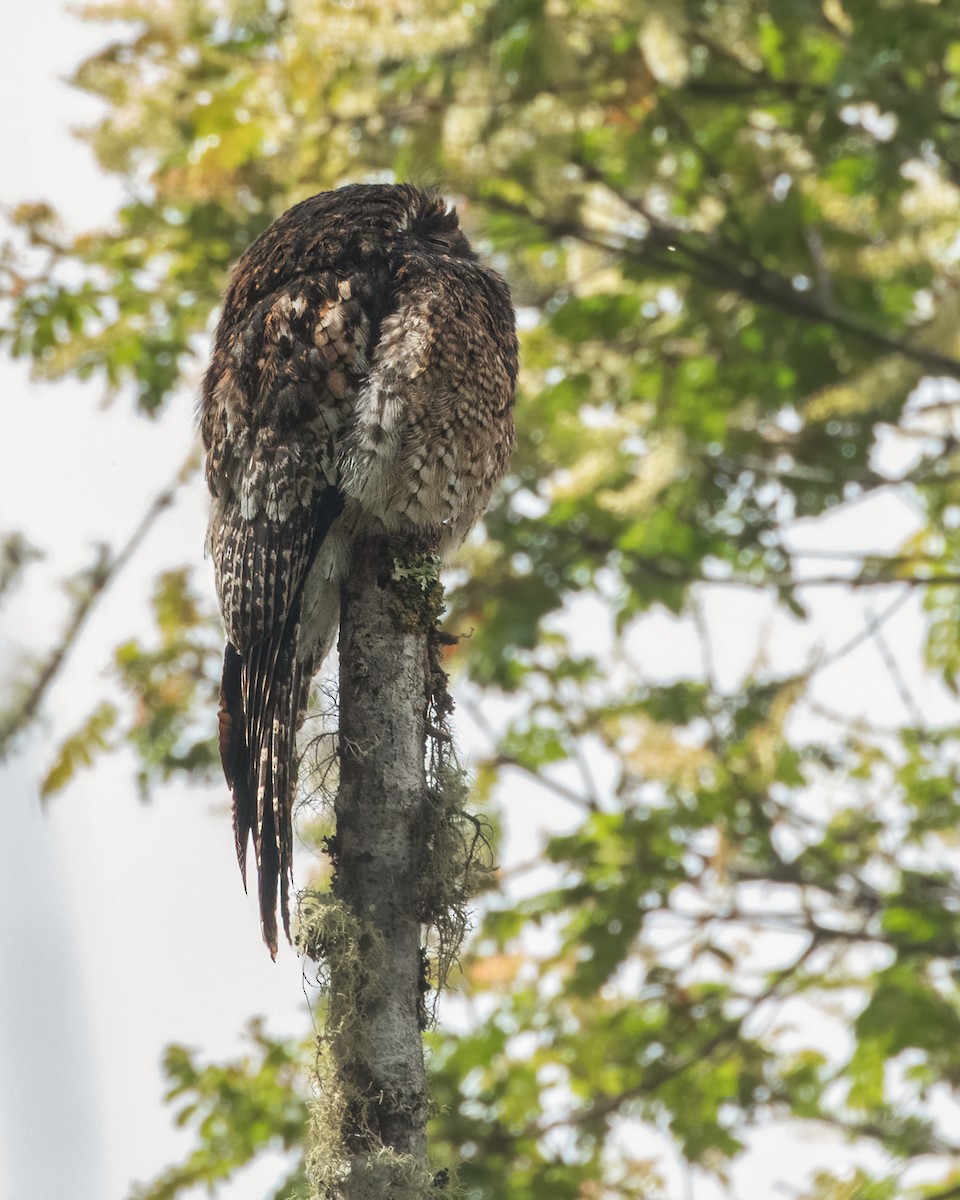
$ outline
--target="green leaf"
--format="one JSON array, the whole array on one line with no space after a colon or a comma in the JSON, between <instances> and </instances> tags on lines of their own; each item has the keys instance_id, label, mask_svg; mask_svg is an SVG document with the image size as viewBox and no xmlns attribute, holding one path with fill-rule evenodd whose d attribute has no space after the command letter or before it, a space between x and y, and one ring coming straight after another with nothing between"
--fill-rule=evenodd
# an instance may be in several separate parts
<instances>
[{"instance_id":1,"label":"green leaf","mask_svg":"<svg viewBox=\"0 0 960 1200\"><path fill-rule=\"evenodd\" d=\"M78 770L92 767L97 756L110 749L112 744L109 736L117 724L119 715L115 706L107 702L102 702L71 735L62 742L56 757L43 778L40 788L41 798L46 799L61 791L72 781Z\"/></svg>"}]
</instances>

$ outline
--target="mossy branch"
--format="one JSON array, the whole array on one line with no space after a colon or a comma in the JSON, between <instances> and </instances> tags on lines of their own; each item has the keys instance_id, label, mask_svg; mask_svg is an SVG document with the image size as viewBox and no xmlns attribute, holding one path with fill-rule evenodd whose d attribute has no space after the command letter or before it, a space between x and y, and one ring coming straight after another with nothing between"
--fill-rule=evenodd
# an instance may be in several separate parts
<instances>
[{"instance_id":1,"label":"mossy branch","mask_svg":"<svg viewBox=\"0 0 960 1200\"><path fill-rule=\"evenodd\" d=\"M437 995L454 963L467 928L466 903L480 872L489 865L489 845L483 825L465 811L467 786L456 761L449 724L453 706L441 662L443 593L437 558L422 548L380 535L356 549L353 566L343 586L340 647L339 785L334 806L337 830L327 843L335 871L331 891L301 896L298 942L303 951L320 962L327 993L327 1021L317 1049L316 1090L308 1170L318 1200L371 1200L388 1195L399 1200L436 1200L440 1189L451 1195L447 1173L434 1174L427 1162L426 1123L429 1110L421 1035L434 1014L428 997Z\"/></svg>"}]
</instances>

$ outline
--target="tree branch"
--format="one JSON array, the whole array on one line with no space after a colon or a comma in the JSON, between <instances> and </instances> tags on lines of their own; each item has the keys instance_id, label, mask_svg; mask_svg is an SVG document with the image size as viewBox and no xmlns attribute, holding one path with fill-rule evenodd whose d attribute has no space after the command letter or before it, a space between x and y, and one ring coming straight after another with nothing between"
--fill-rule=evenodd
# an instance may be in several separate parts
<instances>
[{"instance_id":1,"label":"tree branch","mask_svg":"<svg viewBox=\"0 0 960 1200\"><path fill-rule=\"evenodd\" d=\"M189 460L170 484L153 499L128 540L113 554L106 545L99 546L95 562L81 576L82 584L73 612L59 642L50 653L39 669L23 698L10 710L0 717L0 761L8 754L15 740L35 719L46 694L64 666L93 610L114 580L124 568L159 518L172 504L177 491L189 472Z\"/></svg>"},{"instance_id":2,"label":"tree branch","mask_svg":"<svg viewBox=\"0 0 960 1200\"><path fill-rule=\"evenodd\" d=\"M739 1037L748 1013L724 1019L714 1034L688 1054L654 1063L646 1070L642 1081L619 1092L601 1096L591 1103L566 1115L551 1120L531 1123L513 1137L515 1141L524 1138L538 1139L558 1128L580 1125L617 1113L626 1103L644 1096L653 1096L660 1088L697 1063L701 1063ZM795 976L809 957L816 945L815 938L809 943L791 964L777 972L764 990L753 998L752 1014L763 1003L775 997L783 986Z\"/></svg>"},{"instance_id":3,"label":"tree branch","mask_svg":"<svg viewBox=\"0 0 960 1200\"><path fill-rule=\"evenodd\" d=\"M341 1097L339 1140L347 1171L331 1193L341 1200L373 1196L371 1172L381 1171L384 1196L405 1177L425 1171L427 1098L422 1042L424 978L421 951L422 872L425 864L428 793L425 762L428 683L428 621L412 619L393 586L394 557L402 548L378 534L355 546L350 573L343 585L340 642L340 784L335 806L336 821L333 896L358 931L358 942L346 953L326 953L331 985L327 1029L337 1091Z\"/></svg>"},{"instance_id":4,"label":"tree branch","mask_svg":"<svg viewBox=\"0 0 960 1200\"><path fill-rule=\"evenodd\" d=\"M651 215L642 202L614 185L590 163L578 163L586 178L605 185L619 200L644 219L650 228L644 237L623 237L591 229L581 221L570 219L560 221L532 212L529 207L494 197L487 198L487 205L529 219L555 239L572 238L595 248L645 264L669 274L685 275L715 290L734 291L744 298L811 323L830 325L878 349L900 355L933 373L960 379L960 359L924 347L863 322L857 315L812 293L798 291L789 278L747 259L746 266L715 254L692 239L686 231L673 227Z\"/></svg>"},{"instance_id":5,"label":"tree branch","mask_svg":"<svg viewBox=\"0 0 960 1200\"><path fill-rule=\"evenodd\" d=\"M960 1182L949 1186L943 1190L932 1192L924 1193L923 1200L956 1200L960 1195Z\"/></svg>"}]
</instances>

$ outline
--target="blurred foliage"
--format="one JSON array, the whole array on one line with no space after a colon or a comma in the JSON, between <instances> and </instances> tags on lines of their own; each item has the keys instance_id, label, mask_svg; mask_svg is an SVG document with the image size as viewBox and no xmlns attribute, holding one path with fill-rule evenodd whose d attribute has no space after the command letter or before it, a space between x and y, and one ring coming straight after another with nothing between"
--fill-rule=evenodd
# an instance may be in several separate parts
<instances>
[{"instance_id":1,"label":"blurred foliage","mask_svg":"<svg viewBox=\"0 0 960 1200\"><path fill-rule=\"evenodd\" d=\"M176 771L201 772L219 764L219 754L209 735L209 712L215 711L219 696L218 680L209 678L209 664L223 653L220 630L190 589L187 570L181 569L165 572L158 578L151 602L158 635L156 647L144 647L134 639L117 647L113 667L125 695L125 711L131 716L126 736L136 750L141 764L140 781L145 790L154 778L167 778Z\"/></svg>"},{"instance_id":2,"label":"blurred foliage","mask_svg":"<svg viewBox=\"0 0 960 1200\"><path fill-rule=\"evenodd\" d=\"M460 987L467 1031L433 1035L434 1150L476 1200L676 1196L676 1160L723 1182L755 1129L792 1119L880 1149L869 1167L817 1174L792 1194L817 1198L957 1195L960 1164L960 917L958 728L811 720L811 668L784 677L763 661L731 691L704 669L654 686L634 659L635 636L652 614L677 614L695 640L704 598L720 583L767 589L799 621L811 579L844 582L795 549L795 525L886 492L910 497L922 526L902 547L856 555L846 587L925 591L928 668L956 693L960 676L960 425L960 3L938 0L375 0L146 0L91 6L87 16L121 23L126 32L78 68L75 86L104 100L105 117L85 134L103 168L123 179L128 199L106 229L70 235L48 203L20 207L0 256L1 342L45 376L96 377L152 417L198 370L229 263L289 203L349 180L406 178L441 185L457 201L478 248L510 278L524 329L518 444L510 476L450 593L452 630L467 633L453 659L509 716L477 778L481 797L509 773L539 783L580 814L569 833L550 840L535 889L507 884L487 897ZM303 1122L295 1052L259 1035L256 1058L207 1069L173 1049L166 1067L182 1120L196 1130L196 1152L140 1194L154 1200L223 1180L268 1147L293 1149ZM144 781L209 768L208 720L217 646L187 578L174 571L155 593L156 645L123 644L114 666L135 713L123 732L140 754ZM102 708L64 745L50 787L118 735L116 714ZM896 471L881 451L898 446Z\"/></svg>"},{"instance_id":3,"label":"blurred foliage","mask_svg":"<svg viewBox=\"0 0 960 1200\"><path fill-rule=\"evenodd\" d=\"M145 795L151 786L177 772L202 773L219 764L219 753L209 731L209 713L216 710L219 697L219 681L209 673L222 651L221 628L191 589L186 568L164 571L156 581L151 599L151 611L157 634L155 646L144 646L134 638L116 647L110 673L121 689L118 704L105 699L63 742L41 785L41 796L47 798L64 789L81 767L91 767L99 754L129 743L139 761L138 784Z\"/></svg>"},{"instance_id":4,"label":"blurred foliage","mask_svg":"<svg viewBox=\"0 0 960 1200\"><path fill-rule=\"evenodd\" d=\"M225 1064L199 1064L195 1052L179 1044L167 1047L162 1068L169 1084L165 1099L174 1107L176 1125L195 1129L199 1146L183 1163L172 1168L146 1186L135 1189L130 1200L174 1200L186 1190L203 1184L212 1195L218 1182L228 1179L266 1150L288 1152L299 1148L308 1116L305 1092L308 1045L294 1041L281 1041L266 1035L259 1021L254 1020L247 1031L253 1052ZM280 1182L272 1197L281 1200L305 1185L302 1169L294 1162L293 1171Z\"/></svg>"}]
</instances>

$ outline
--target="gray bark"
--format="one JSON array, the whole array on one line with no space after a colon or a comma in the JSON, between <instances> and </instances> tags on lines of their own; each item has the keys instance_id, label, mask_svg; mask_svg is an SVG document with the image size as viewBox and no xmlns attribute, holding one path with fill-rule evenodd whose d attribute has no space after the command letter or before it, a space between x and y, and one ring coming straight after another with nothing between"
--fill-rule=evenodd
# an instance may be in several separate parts
<instances>
[{"instance_id":1,"label":"gray bark","mask_svg":"<svg viewBox=\"0 0 960 1200\"><path fill-rule=\"evenodd\" d=\"M385 1148L426 1166L427 1097L422 1042L421 873L428 798L424 764L428 685L427 629L434 623L402 601L393 582L394 561L402 549L382 536L371 536L354 548L353 565L342 589L340 648L340 781L336 807L334 896L356 915L364 932L359 974L331 964L329 1024L331 1056L347 1103L342 1133L348 1160L356 1164ZM339 1190L344 1200L367 1194L354 1169Z\"/></svg>"}]
</instances>

